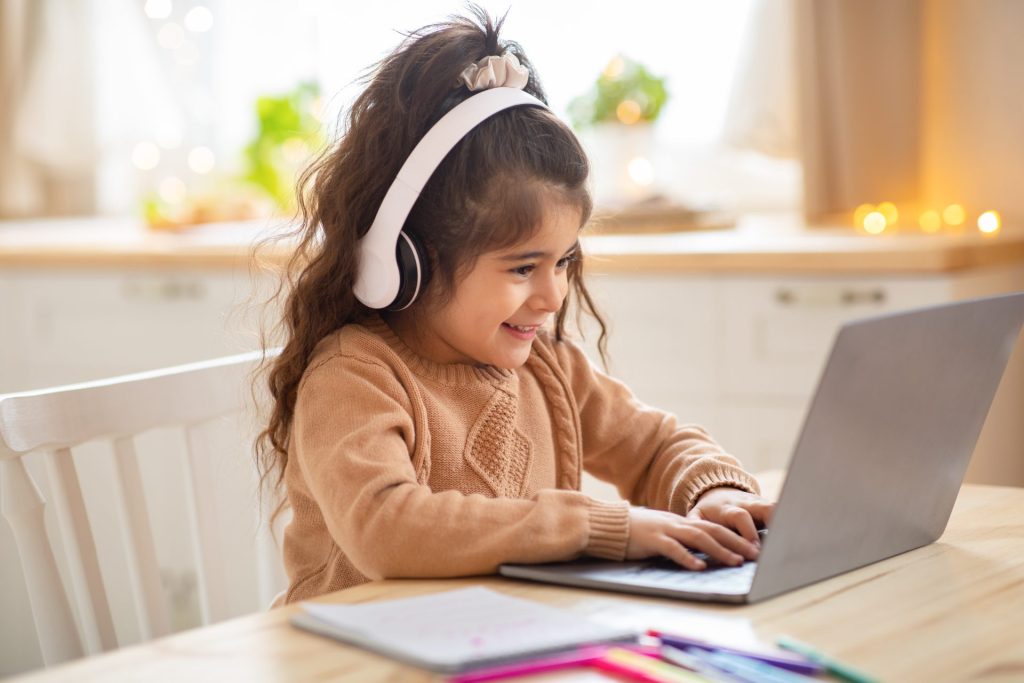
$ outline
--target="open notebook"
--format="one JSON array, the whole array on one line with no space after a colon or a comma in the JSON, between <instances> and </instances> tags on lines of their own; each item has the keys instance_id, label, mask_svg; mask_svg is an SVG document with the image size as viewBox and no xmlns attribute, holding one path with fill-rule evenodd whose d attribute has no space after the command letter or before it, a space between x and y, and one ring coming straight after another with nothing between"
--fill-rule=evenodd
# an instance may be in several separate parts
<instances>
[{"instance_id":1,"label":"open notebook","mask_svg":"<svg viewBox=\"0 0 1024 683\"><path fill-rule=\"evenodd\" d=\"M357 605L301 604L302 610L292 617L291 623L300 628L368 649L398 660L443 673L454 673L588 644L635 640L640 632L634 628L609 625L590 620L572 612L509 596L481 587L473 587L417 597Z\"/></svg>"}]
</instances>

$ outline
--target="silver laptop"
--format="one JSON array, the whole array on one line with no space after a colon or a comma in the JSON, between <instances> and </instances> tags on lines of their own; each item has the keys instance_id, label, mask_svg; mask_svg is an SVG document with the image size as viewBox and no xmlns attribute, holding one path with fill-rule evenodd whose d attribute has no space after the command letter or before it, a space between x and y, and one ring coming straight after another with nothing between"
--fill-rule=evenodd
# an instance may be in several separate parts
<instances>
[{"instance_id":1,"label":"silver laptop","mask_svg":"<svg viewBox=\"0 0 1024 683\"><path fill-rule=\"evenodd\" d=\"M712 566L701 572L686 570L667 559L615 562L585 558L574 562L533 565L501 565L501 575L552 583L696 600L739 603L759 601L935 542L945 529L977 439L1024 320L1023 292L863 319L845 324L839 331L796 446L759 559L738 567Z\"/></svg>"}]
</instances>

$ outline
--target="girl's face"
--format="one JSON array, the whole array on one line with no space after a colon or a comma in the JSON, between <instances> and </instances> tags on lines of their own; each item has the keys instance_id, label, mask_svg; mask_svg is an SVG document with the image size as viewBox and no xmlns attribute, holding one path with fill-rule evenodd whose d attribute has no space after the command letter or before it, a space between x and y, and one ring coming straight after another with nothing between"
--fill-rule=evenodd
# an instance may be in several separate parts
<instances>
[{"instance_id":1,"label":"girl's face","mask_svg":"<svg viewBox=\"0 0 1024 683\"><path fill-rule=\"evenodd\" d=\"M515 369L526 362L538 328L545 324L561 307L568 290L567 269L572 260L579 258L580 211L563 203L548 202L542 224L532 237L512 247L481 255L470 272L457 284L453 297L443 308L418 316L393 320L393 326L403 341L422 356L438 363L461 363Z\"/></svg>"}]
</instances>

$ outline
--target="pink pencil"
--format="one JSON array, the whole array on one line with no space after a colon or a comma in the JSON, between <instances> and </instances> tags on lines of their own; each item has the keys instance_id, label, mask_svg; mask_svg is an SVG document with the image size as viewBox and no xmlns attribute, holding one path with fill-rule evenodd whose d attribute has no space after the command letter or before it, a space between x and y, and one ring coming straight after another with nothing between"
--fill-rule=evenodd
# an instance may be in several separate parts
<instances>
[{"instance_id":1,"label":"pink pencil","mask_svg":"<svg viewBox=\"0 0 1024 683\"><path fill-rule=\"evenodd\" d=\"M562 669L589 665L603 658L611 648L607 646L591 646L560 654L475 671L448 678L449 683L478 683ZM615 647L645 653L652 648L639 646L619 646Z\"/></svg>"}]
</instances>

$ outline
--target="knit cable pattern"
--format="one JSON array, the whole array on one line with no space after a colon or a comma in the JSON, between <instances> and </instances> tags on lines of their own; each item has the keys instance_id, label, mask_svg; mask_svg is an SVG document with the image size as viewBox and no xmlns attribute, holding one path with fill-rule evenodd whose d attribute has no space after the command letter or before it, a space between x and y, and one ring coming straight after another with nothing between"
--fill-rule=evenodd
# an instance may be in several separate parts
<instances>
[{"instance_id":1,"label":"knit cable pattern","mask_svg":"<svg viewBox=\"0 0 1024 683\"><path fill-rule=\"evenodd\" d=\"M517 413L517 403L514 396L500 389L494 393L471 430L467 440L466 461L487 484L497 497L522 497L525 493L533 460L533 450L530 441L515 428Z\"/></svg>"},{"instance_id":2,"label":"knit cable pattern","mask_svg":"<svg viewBox=\"0 0 1024 683\"><path fill-rule=\"evenodd\" d=\"M578 411L567 380L563 373L559 371L557 361L552 352L542 340L538 339L527 361L551 402L552 420L555 434L556 456L558 460L558 488L576 490L580 490L582 473L582 449Z\"/></svg>"}]
</instances>

